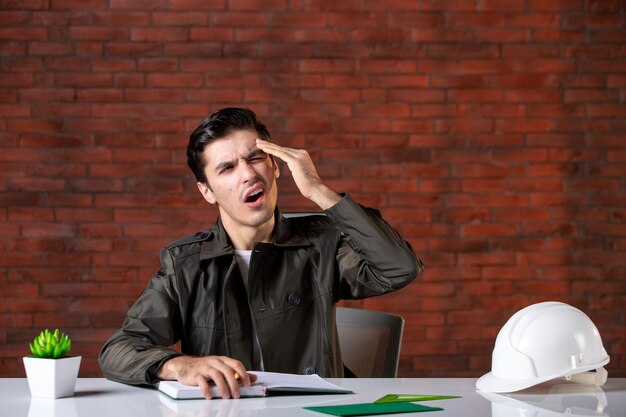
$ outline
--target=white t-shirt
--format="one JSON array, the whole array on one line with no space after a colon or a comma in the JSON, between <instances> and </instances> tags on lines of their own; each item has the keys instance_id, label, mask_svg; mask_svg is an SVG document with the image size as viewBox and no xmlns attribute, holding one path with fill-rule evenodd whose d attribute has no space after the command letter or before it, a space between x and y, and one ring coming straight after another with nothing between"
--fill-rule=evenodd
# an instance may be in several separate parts
<instances>
[{"instance_id":1,"label":"white t-shirt","mask_svg":"<svg viewBox=\"0 0 626 417\"><path fill-rule=\"evenodd\" d=\"M243 281L247 289L248 286L248 276L249 268L252 252L251 250L235 250L235 257L238 264ZM256 332L253 324L253 333L254 338L253 349L253 364L254 370L260 371L264 371L264 366L263 361L260 350L260 346Z\"/></svg>"}]
</instances>

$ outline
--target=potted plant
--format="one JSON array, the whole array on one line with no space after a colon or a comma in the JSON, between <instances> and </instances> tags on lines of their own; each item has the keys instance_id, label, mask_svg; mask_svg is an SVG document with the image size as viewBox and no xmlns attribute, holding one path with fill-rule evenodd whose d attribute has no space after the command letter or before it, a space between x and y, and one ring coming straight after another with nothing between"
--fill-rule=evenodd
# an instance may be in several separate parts
<instances>
[{"instance_id":1,"label":"potted plant","mask_svg":"<svg viewBox=\"0 0 626 417\"><path fill-rule=\"evenodd\" d=\"M75 385L82 356L66 356L71 348L71 340L68 335L62 333L57 329L52 333L46 328L29 345L33 356L25 356L23 360L32 397L47 398L58 398L70 396L74 394Z\"/></svg>"}]
</instances>

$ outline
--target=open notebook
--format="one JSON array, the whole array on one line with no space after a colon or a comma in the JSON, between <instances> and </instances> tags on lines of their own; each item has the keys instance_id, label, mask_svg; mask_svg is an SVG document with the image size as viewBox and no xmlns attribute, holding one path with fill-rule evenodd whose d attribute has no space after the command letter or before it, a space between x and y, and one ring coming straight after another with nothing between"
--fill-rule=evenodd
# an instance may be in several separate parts
<instances>
[{"instance_id":1,"label":"open notebook","mask_svg":"<svg viewBox=\"0 0 626 417\"><path fill-rule=\"evenodd\" d=\"M302 375L256 371L251 373L257 375L257 381L249 387L241 387L240 390L241 397L264 397L270 395L291 394L295 393L308 394L348 394L354 392L329 382L317 375ZM204 398L197 386L192 386L183 384L177 381L160 381L158 384L158 389L165 394L174 399L199 399ZM212 385L212 398L220 398L220 394L216 387Z\"/></svg>"}]
</instances>

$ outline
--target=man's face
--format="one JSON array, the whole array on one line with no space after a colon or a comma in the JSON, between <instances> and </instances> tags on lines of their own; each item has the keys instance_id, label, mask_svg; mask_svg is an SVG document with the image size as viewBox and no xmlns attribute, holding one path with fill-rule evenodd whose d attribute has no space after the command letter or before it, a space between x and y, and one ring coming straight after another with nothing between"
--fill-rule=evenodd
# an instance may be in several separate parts
<instances>
[{"instance_id":1,"label":"man's face","mask_svg":"<svg viewBox=\"0 0 626 417\"><path fill-rule=\"evenodd\" d=\"M206 200L212 204L217 204L224 223L237 227L241 226L258 227L272 219L277 199L277 190L276 179L279 175L278 167L270 157L256 147L255 141L258 135L255 131L242 130L234 132L207 145L203 153L206 162L205 171L208 184L198 183L198 187Z\"/></svg>"}]
</instances>

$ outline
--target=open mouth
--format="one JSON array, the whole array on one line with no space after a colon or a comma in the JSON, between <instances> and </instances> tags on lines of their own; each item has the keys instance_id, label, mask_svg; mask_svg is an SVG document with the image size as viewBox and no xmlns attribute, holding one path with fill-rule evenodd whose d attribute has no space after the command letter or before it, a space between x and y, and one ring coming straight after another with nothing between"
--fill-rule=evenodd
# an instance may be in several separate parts
<instances>
[{"instance_id":1,"label":"open mouth","mask_svg":"<svg viewBox=\"0 0 626 417\"><path fill-rule=\"evenodd\" d=\"M264 193L262 189L259 189L248 196L245 200L246 203L253 203L259 200Z\"/></svg>"}]
</instances>

